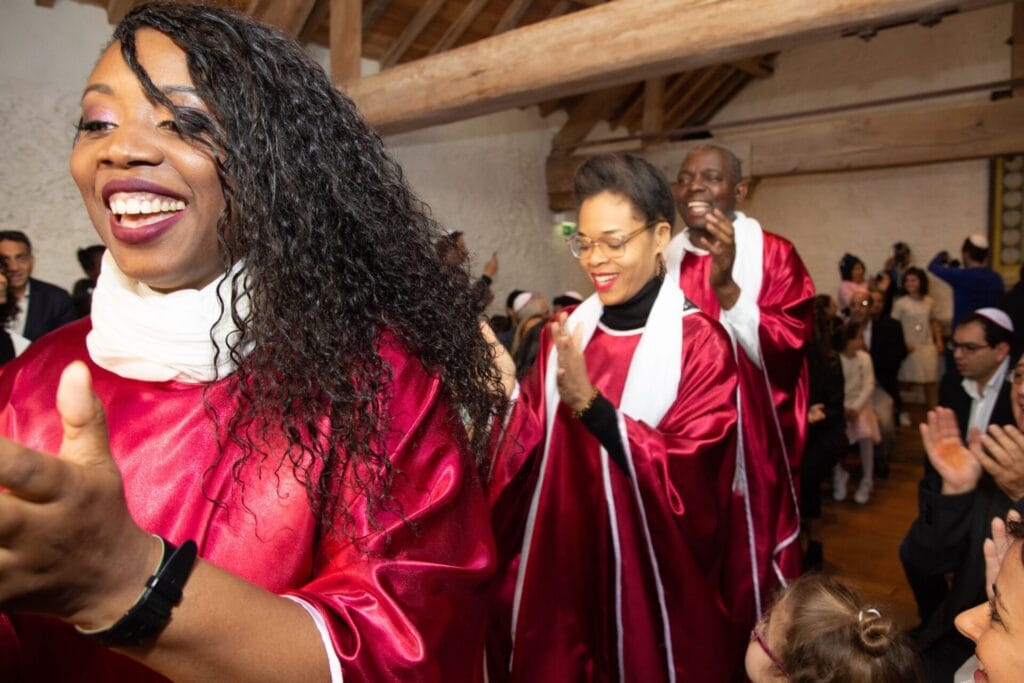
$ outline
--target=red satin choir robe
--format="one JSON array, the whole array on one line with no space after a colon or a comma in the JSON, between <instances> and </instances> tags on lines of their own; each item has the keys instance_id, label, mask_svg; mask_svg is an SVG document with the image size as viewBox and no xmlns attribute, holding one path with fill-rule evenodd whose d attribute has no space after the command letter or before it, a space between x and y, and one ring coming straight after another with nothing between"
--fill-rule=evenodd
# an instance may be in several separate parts
<instances>
[{"instance_id":1,"label":"red satin choir robe","mask_svg":"<svg viewBox=\"0 0 1024 683\"><path fill-rule=\"evenodd\" d=\"M697 311L683 317L682 372L674 402L656 428L618 412L619 428L633 475L603 454L598 441L559 400L546 464L544 460L545 379L552 343L545 329L535 366L526 380L508 426L506 443L514 444L497 461L492 485L496 536L505 573L489 634L488 661L491 681L726 681L741 657L734 647L720 591L735 437L735 368L726 333L718 324ZM639 333L612 332L599 326L583 351L592 383L618 408ZM517 578L523 558L524 526L543 466L543 473L519 596L514 645L510 642Z\"/></svg>"},{"instance_id":2,"label":"red satin choir robe","mask_svg":"<svg viewBox=\"0 0 1024 683\"><path fill-rule=\"evenodd\" d=\"M496 561L484 492L465 471L464 436L452 433L449 409L439 392L439 382L393 340L385 336L379 351L393 371L394 393L386 412L393 418L385 444L396 468L394 494L415 531L394 517L382 519L393 538L385 549L381 532L370 536L361 550L343 537L325 542L317 533L305 490L288 472L273 472L281 453L272 454L259 477L247 469L244 494L233 481L231 467L239 453L235 444L228 440L218 461L215 429L202 403L204 396L225 421L237 404L226 381L205 385L127 380L92 364L84 343L90 322L81 320L46 337L5 368L0 383L0 431L16 441L45 452L57 453L63 435L54 399L60 372L73 359L88 363L96 391L105 406L113 456L122 474L129 511L142 528L177 543L194 538L202 558L275 593L297 597L316 609L338 657L345 681L473 681L482 678L483 625ZM76 633L73 627L50 618L14 613L0 616L0 678L5 681L153 681L166 679ZM358 524L365 525L365 509L359 504L351 510Z\"/></svg>"},{"instance_id":3,"label":"red satin choir robe","mask_svg":"<svg viewBox=\"0 0 1024 683\"><path fill-rule=\"evenodd\" d=\"M793 579L801 573L802 562L799 544L799 513L796 500L797 478L805 440L808 386L804 348L812 333L811 308L814 285L794 246L786 239L762 230L763 240L761 254L761 286L755 297L759 320L757 335L760 359L752 360L750 351L737 342L740 395L740 421L749 503L749 511L740 486L735 490L731 520L728 602L742 639L757 618L755 604L766 610L779 581ZM691 251L683 251L679 286L699 308L717 320L723 313L709 281L711 257ZM749 237L747 220L756 223L738 213L735 221L737 252L757 242ZM751 540L755 548L756 574L751 565ZM740 281L738 257L733 276ZM681 233L673 242L686 238ZM755 574L759 589L755 591Z\"/></svg>"}]
</instances>

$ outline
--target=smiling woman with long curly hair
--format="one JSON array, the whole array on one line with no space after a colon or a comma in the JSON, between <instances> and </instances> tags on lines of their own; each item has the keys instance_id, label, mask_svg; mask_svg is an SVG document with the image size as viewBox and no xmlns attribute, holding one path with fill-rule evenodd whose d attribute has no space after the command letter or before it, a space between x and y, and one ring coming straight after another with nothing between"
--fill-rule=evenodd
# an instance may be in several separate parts
<instances>
[{"instance_id":1,"label":"smiling woman with long curly hair","mask_svg":"<svg viewBox=\"0 0 1024 683\"><path fill-rule=\"evenodd\" d=\"M468 275L460 265L444 264L432 246L441 232L356 109L294 41L228 10L154 2L126 15L88 80L70 166L92 220L107 249L90 319L67 327L13 362L0 383L0 431L15 441L0 443L0 486L6 486L0 544L5 554L0 598L0 668L40 680L70 675L138 681L159 673L175 679L244 680L392 679L469 680L479 677L483 619L494 560L484 493L492 424L505 410L504 393L476 319ZM43 642L47 651L75 652L74 658L33 656Z\"/></svg>"}]
</instances>

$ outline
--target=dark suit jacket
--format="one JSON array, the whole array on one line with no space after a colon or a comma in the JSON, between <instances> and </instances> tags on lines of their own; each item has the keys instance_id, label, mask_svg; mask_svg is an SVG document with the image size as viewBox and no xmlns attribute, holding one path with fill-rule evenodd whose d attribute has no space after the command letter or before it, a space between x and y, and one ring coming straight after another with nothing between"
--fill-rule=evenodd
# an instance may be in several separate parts
<instances>
[{"instance_id":1,"label":"dark suit jacket","mask_svg":"<svg viewBox=\"0 0 1024 683\"><path fill-rule=\"evenodd\" d=\"M877 384L886 390L894 399L898 401L898 374L901 364L908 354L901 323L887 316L882 316L872 322L870 353Z\"/></svg>"},{"instance_id":2,"label":"dark suit jacket","mask_svg":"<svg viewBox=\"0 0 1024 683\"><path fill-rule=\"evenodd\" d=\"M24 336L32 342L49 332L77 319L75 307L68 292L61 288L46 282L30 278L29 301Z\"/></svg>"},{"instance_id":3,"label":"dark suit jacket","mask_svg":"<svg viewBox=\"0 0 1024 683\"><path fill-rule=\"evenodd\" d=\"M952 409L957 417L958 424L962 437L966 442L967 436L967 424L972 400L961 385L963 378L955 370L955 366L953 370L945 374L940 385L939 405ZM997 425L1008 425L1015 424L1011 406L1011 392L1012 386L1010 382L1004 382L1000 389L989 423ZM1008 371L1008 375L1013 370L1013 358Z\"/></svg>"}]
</instances>

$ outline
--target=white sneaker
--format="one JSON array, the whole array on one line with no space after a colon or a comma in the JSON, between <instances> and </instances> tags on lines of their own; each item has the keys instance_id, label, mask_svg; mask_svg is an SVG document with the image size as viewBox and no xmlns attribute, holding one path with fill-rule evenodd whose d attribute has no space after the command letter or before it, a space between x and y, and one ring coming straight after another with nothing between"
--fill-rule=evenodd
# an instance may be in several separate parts
<instances>
[{"instance_id":1,"label":"white sneaker","mask_svg":"<svg viewBox=\"0 0 1024 683\"><path fill-rule=\"evenodd\" d=\"M859 504L864 505L870 500L871 493L873 489L873 484L872 480L862 479L854 495L854 501Z\"/></svg>"},{"instance_id":2,"label":"white sneaker","mask_svg":"<svg viewBox=\"0 0 1024 683\"><path fill-rule=\"evenodd\" d=\"M911 421L908 412L901 412L899 416L899 425L902 427L907 427L911 426Z\"/></svg>"},{"instance_id":3,"label":"white sneaker","mask_svg":"<svg viewBox=\"0 0 1024 683\"><path fill-rule=\"evenodd\" d=\"M847 484L849 479L849 475L847 471L841 467L837 466L834 470L833 475L833 487L832 496L834 501L839 502L845 500L847 493Z\"/></svg>"}]
</instances>

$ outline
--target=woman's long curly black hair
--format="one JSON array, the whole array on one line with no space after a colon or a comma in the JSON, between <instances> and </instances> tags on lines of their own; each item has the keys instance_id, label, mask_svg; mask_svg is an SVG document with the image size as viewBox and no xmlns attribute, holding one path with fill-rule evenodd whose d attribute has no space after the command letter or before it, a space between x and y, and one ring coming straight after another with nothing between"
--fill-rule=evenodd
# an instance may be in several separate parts
<instances>
[{"instance_id":1,"label":"woman's long curly black hair","mask_svg":"<svg viewBox=\"0 0 1024 683\"><path fill-rule=\"evenodd\" d=\"M225 268L243 259L245 271L230 282L236 292L247 285L252 304L247 314L230 304L240 334L229 342L229 351L238 367L233 380L242 405L226 422L227 432L244 454L234 465L237 481L246 462L287 463L305 487L322 530L359 534L346 502L364 498L371 528L380 528L379 513L397 510L393 490L398 474L383 446L389 423L390 369L376 350L383 332L392 335L438 377L452 409L452 430L468 436L467 466L486 478L489 428L506 407L500 379L473 312L469 277L463 266L443 265L432 245L441 233L425 206L411 192L399 166L386 154L380 137L363 121L352 101L336 89L325 72L290 38L232 11L196 5L150 3L130 12L116 28L113 40L150 97L173 112L181 135L208 149L217 162L226 206L217 226ZM136 56L136 32L147 27L165 34L185 52L193 84L212 114L173 105L149 78ZM287 461L265 446L274 435L288 439Z\"/></svg>"}]
</instances>

